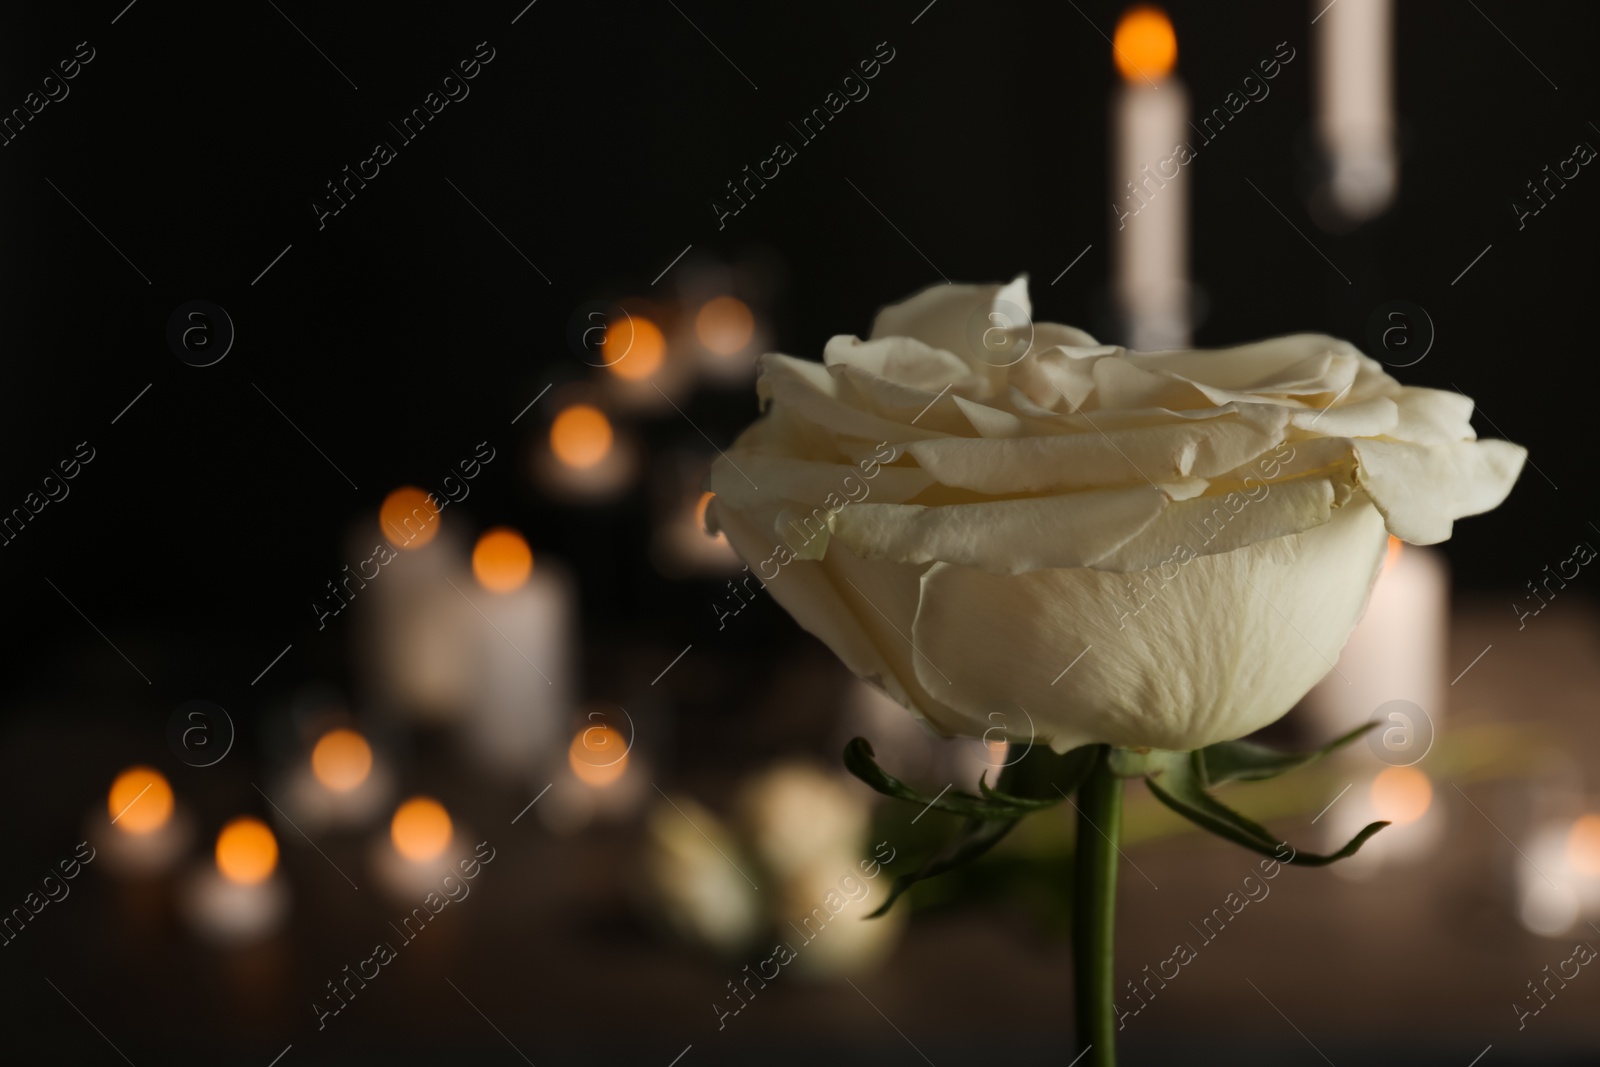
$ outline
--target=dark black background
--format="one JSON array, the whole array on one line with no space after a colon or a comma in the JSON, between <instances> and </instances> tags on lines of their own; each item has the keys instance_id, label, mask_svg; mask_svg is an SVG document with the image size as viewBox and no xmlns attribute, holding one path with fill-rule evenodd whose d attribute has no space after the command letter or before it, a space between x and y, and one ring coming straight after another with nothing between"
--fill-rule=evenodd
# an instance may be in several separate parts
<instances>
[{"instance_id":1,"label":"dark black background","mask_svg":"<svg viewBox=\"0 0 1600 1067\"><path fill-rule=\"evenodd\" d=\"M175 3L114 1L10 7L0 18L0 110L13 107L85 39L97 56L1 155L0 332L7 345L0 394L0 510L10 510L85 439L97 457L0 555L11 705L91 704L157 730L176 701L202 693L251 718L255 675L290 642L271 684L346 678L346 631L317 632L308 603L343 563L346 533L400 483L430 484L485 438L501 450L465 507L477 521L519 525L541 555L564 559L580 579L591 696L635 686L660 664L612 663L606 650L628 636L672 651L707 631L706 591L662 578L650 565L647 485L616 506L576 510L544 499L527 475L526 454L552 414L546 403L509 422L543 387L593 374L566 349L568 316L587 299L671 295L674 277L700 261L758 262L775 284L763 315L780 350L814 356L830 334L867 331L874 308L940 279L994 281L1029 272L1037 316L1114 334L1107 320L1109 34L1122 5L957 0L786 4L563 2L480 4ZM1387 216L1343 236L1321 231L1305 210L1312 179L1310 7L1301 3L1174 0L1182 72L1195 110L1213 107L1284 40L1298 57L1192 166L1192 270L1209 307L1195 340L1213 346L1308 329L1364 341L1373 310L1396 298L1426 307L1438 332L1430 356L1398 377L1475 396L1479 432L1528 445L1534 462L1499 512L1459 523L1447 550L1459 589L1515 588L1590 533L1592 248L1600 181L1585 171L1521 232L1508 204L1526 182L1596 132L1593 4L1399 3L1396 44L1403 151L1400 196ZM896 50L862 102L853 105L721 231L710 201L884 40ZM344 211L319 230L311 204L346 164L353 166L481 40L496 58ZM225 306L239 332L230 356L212 368L187 367L165 345L168 315L197 297ZM753 390L702 390L684 409L720 445L756 414ZM764 656L798 639L798 630L770 605L723 647ZM671 412L637 427L654 451L705 447L690 423ZM41 772L24 746L7 746L18 803ZM262 398L264 392L360 487L356 490ZM149 687L91 630L85 616L149 675ZM1263 193L1352 280L1348 283L1261 197ZM451 186L452 181L536 265L529 265ZM650 281L689 244L691 253L653 288ZM1055 286L1049 282L1089 244L1090 252Z\"/></svg>"}]
</instances>

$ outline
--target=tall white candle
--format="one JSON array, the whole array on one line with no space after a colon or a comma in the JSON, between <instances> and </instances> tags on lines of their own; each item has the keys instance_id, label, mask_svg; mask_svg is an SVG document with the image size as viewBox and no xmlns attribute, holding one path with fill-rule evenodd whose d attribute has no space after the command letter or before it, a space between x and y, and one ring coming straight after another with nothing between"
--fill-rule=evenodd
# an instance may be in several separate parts
<instances>
[{"instance_id":1,"label":"tall white candle","mask_svg":"<svg viewBox=\"0 0 1600 1067\"><path fill-rule=\"evenodd\" d=\"M1333 207L1346 219L1358 222L1375 216L1387 208L1395 194L1398 177L1394 119L1391 0L1344 0L1328 6L1325 0L1311 0L1321 13L1315 18L1317 78L1317 133L1330 170L1328 192Z\"/></svg>"},{"instance_id":2,"label":"tall white candle","mask_svg":"<svg viewBox=\"0 0 1600 1067\"><path fill-rule=\"evenodd\" d=\"M431 722L456 722L466 713L475 684L472 655L475 613L457 589L469 590L470 579L460 561L462 553L458 538L444 526L441 511L424 490L407 487L392 492L384 502L375 536L381 539L382 559L394 555L355 597L367 644L364 650L370 690L380 705L394 708L410 718Z\"/></svg>"},{"instance_id":3,"label":"tall white candle","mask_svg":"<svg viewBox=\"0 0 1600 1067\"><path fill-rule=\"evenodd\" d=\"M470 597L476 610L479 688L469 726L470 739L482 762L511 773L530 769L561 742L560 735L571 705L571 658L575 621L570 583L558 569L542 563L537 569L527 542L517 531L502 527L485 532L473 551L473 570L476 581Z\"/></svg>"},{"instance_id":4,"label":"tall white candle","mask_svg":"<svg viewBox=\"0 0 1600 1067\"><path fill-rule=\"evenodd\" d=\"M1185 88L1174 72L1177 50L1175 33L1166 15L1154 7L1134 7L1118 23L1112 55L1124 82L1113 95L1112 120L1115 142L1112 173L1114 293L1117 310L1125 324L1128 346L1141 351L1187 347L1190 342L1189 288L1187 278L1188 153L1178 149L1184 143L1189 106Z\"/></svg>"},{"instance_id":5,"label":"tall white candle","mask_svg":"<svg viewBox=\"0 0 1600 1067\"><path fill-rule=\"evenodd\" d=\"M1444 716L1448 602L1448 571L1440 555L1432 549L1406 545L1391 537L1389 552L1364 615L1337 660L1336 668L1308 694L1306 703L1317 737L1329 738L1375 718L1380 722L1369 742L1379 749L1380 758L1392 765L1412 764L1422 758Z\"/></svg>"}]
</instances>

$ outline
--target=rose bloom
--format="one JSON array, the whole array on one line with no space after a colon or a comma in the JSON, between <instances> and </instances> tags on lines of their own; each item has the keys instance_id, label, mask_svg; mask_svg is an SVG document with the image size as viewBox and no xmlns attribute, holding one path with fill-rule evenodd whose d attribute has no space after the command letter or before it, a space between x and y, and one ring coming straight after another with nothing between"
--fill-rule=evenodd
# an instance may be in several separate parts
<instances>
[{"instance_id":1,"label":"rose bloom","mask_svg":"<svg viewBox=\"0 0 1600 1067\"><path fill-rule=\"evenodd\" d=\"M757 391L765 413L712 468L710 517L780 604L860 675L945 735L1046 743L1058 752L1092 742L1183 751L1243 736L1283 716L1331 667L1364 608L1391 535L1421 545L1448 539L1454 519L1490 510L1505 499L1527 456L1522 446L1474 436L1471 400L1455 392L1402 386L1347 341L1306 333L1215 351L1127 352L1065 325L1031 322L1025 276L1006 286L936 286L879 312L868 340L836 335L819 363L771 353L761 359Z\"/></svg>"}]
</instances>

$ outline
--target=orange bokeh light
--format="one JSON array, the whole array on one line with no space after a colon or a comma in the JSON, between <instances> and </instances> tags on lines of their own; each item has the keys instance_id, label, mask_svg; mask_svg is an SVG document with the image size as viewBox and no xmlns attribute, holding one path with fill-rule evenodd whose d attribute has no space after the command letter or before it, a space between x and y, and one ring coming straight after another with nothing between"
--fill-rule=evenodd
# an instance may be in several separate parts
<instances>
[{"instance_id":1,"label":"orange bokeh light","mask_svg":"<svg viewBox=\"0 0 1600 1067\"><path fill-rule=\"evenodd\" d=\"M119 774L112 784L108 799L108 811L116 826L124 832L139 835L150 833L164 826L170 817L174 806L173 794L169 783L158 771L146 766L133 766Z\"/></svg>"},{"instance_id":2,"label":"orange bokeh light","mask_svg":"<svg viewBox=\"0 0 1600 1067\"><path fill-rule=\"evenodd\" d=\"M719 530L713 535L707 526L707 513L710 503L716 495L710 491L704 491L695 507L695 521L697 529L719 543L725 544L727 540L725 533Z\"/></svg>"},{"instance_id":3,"label":"orange bokeh light","mask_svg":"<svg viewBox=\"0 0 1600 1067\"><path fill-rule=\"evenodd\" d=\"M696 315L695 325L697 336L706 348L717 355L732 355L741 351L749 344L754 333L754 317L747 305L733 296L719 296L707 302Z\"/></svg>"},{"instance_id":4,"label":"orange bokeh light","mask_svg":"<svg viewBox=\"0 0 1600 1067\"><path fill-rule=\"evenodd\" d=\"M380 508L380 525L383 535L394 546L401 549L414 549L422 547L436 536L440 525L440 510L429 493L413 486L405 486L395 490L386 497Z\"/></svg>"},{"instance_id":5,"label":"orange bokeh light","mask_svg":"<svg viewBox=\"0 0 1600 1067\"><path fill-rule=\"evenodd\" d=\"M1412 767L1391 767L1378 774L1371 785L1371 799L1377 817L1401 825L1416 821L1427 811L1431 804L1433 788L1430 780L1423 772Z\"/></svg>"},{"instance_id":6,"label":"orange bokeh light","mask_svg":"<svg viewBox=\"0 0 1600 1067\"><path fill-rule=\"evenodd\" d=\"M335 792L349 792L363 783L370 773L373 761L372 751L367 741L355 730L340 728L325 733L314 746L311 759L314 774L322 785Z\"/></svg>"},{"instance_id":7,"label":"orange bokeh light","mask_svg":"<svg viewBox=\"0 0 1600 1067\"><path fill-rule=\"evenodd\" d=\"M431 797L419 796L407 800L397 808L391 823L391 838L398 852L407 859L417 862L431 861L440 855L450 844L453 831L451 819L442 805Z\"/></svg>"},{"instance_id":8,"label":"orange bokeh light","mask_svg":"<svg viewBox=\"0 0 1600 1067\"><path fill-rule=\"evenodd\" d=\"M526 582L533 568L533 556L525 538L516 530L506 527L499 527L486 531L478 540L472 555L473 572L483 587L491 592L504 593L518 589Z\"/></svg>"},{"instance_id":9,"label":"orange bokeh light","mask_svg":"<svg viewBox=\"0 0 1600 1067\"><path fill-rule=\"evenodd\" d=\"M222 875L230 881L242 885L255 885L267 879L275 869L278 857L278 848L274 834L260 819L242 815L226 824L218 836L215 851L216 862Z\"/></svg>"},{"instance_id":10,"label":"orange bokeh light","mask_svg":"<svg viewBox=\"0 0 1600 1067\"><path fill-rule=\"evenodd\" d=\"M1590 877L1600 876L1600 814L1585 814L1574 822L1568 838L1568 860L1580 874Z\"/></svg>"},{"instance_id":11,"label":"orange bokeh light","mask_svg":"<svg viewBox=\"0 0 1600 1067\"><path fill-rule=\"evenodd\" d=\"M662 364L666 353L666 344L661 329L650 320L638 315L627 314L610 322L602 348L602 358L610 370L619 377L631 381L644 380L656 372Z\"/></svg>"},{"instance_id":12,"label":"orange bokeh light","mask_svg":"<svg viewBox=\"0 0 1600 1067\"><path fill-rule=\"evenodd\" d=\"M600 410L588 404L575 404L560 412L553 421L550 432L550 445L555 456L567 466L582 469L595 466L609 454L613 443L613 432L610 422Z\"/></svg>"},{"instance_id":13,"label":"orange bokeh light","mask_svg":"<svg viewBox=\"0 0 1600 1067\"><path fill-rule=\"evenodd\" d=\"M1128 82L1160 79L1172 71L1177 57L1177 40L1171 21L1159 7L1141 5L1130 8L1119 22L1113 38L1114 60L1119 71Z\"/></svg>"},{"instance_id":14,"label":"orange bokeh light","mask_svg":"<svg viewBox=\"0 0 1600 1067\"><path fill-rule=\"evenodd\" d=\"M622 734L610 726L599 725L586 727L576 734L569 748L569 763L576 777L585 784L597 787L607 786L619 779L626 770L628 761L628 745Z\"/></svg>"},{"instance_id":15,"label":"orange bokeh light","mask_svg":"<svg viewBox=\"0 0 1600 1067\"><path fill-rule=\"evenodd\" d=\"M1393 567L1402 553L1404 542L1391 534L1388 539L1385 561L1382 570L1387 571Z\"/></svg>"}]
</instances>

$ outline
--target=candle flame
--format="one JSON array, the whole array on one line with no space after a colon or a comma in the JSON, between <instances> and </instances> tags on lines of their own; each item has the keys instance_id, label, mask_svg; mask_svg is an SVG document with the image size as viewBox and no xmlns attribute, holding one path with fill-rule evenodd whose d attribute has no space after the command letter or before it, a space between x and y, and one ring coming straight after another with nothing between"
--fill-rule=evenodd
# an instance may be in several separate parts
<instances>
[{"instance_id":1,"label":"candle flame","mask_svg":"<svg viewBox=\"0 0 1600 1067\"><path fill-rule=\"evenodd\" d=\"M514 591L526 583L533 569L533 556L525 538L517 531L508 527L497 527L484 533L475 546L472 557L473 570L481 585L492 592L503 593Z\"/></svg>"},{"instance_id":2,"label":"candle flame","mask_svg":"<svg viewBox=\"0 0 1600 1067\"><path fill-rule=\"evenodd\" d=\"M1568 858L1573 867L1582 874L1588 877L1600 876L1600 814L1585 814L1574 822L1568 838Z\"/></svg>"},{"instance_id":3,"label":"candle flame","mask_svg":"<svg viewBox=\"0 0 1600 1067\"><path fill-rule=\"evenodd\" d=\"M113 782L108 799L109 814L114 824L123 832L139 835L150 833L165 825L173 810L174 800L171 788L164 776L152 768L145 766L134 766L121 773Z\"/></svg>"},{"instance_id":4,"label":"candle flame","mask_svg":"<svg viewBox=\"0 0 1600 1067\"><path fill-rule=\"evenodd\" d=\"M727 356L741 352L750 342L754 332L754 319L749 307L737 298L730 296L719 296L707 302L696 315L695 326L697 335L704 346L716 355Z\"/></svg>"},{"instance_id":5,"label":"candle flame","mask_svg":"<svg viewBox=\"0 0 1600 1067\"><path fill-rule=\"evenodd\" d=\"M1416 821L1431 807L1433 788L1427 775L1413 767L1402 766L1385 769L1373 781L1371 787L1372 804L1377 817L1401 825Z\"/></svg>"},{"instance_id":6,"label":"candle flame","mask_svg":"<svg viewBox=\"0 0 1600 1067\"><path fill-rule=\"evenodd\" d=\"M335 792L344 793L353 790L366 780L370 772L373 760L371 748L363 736L354 730L339 728L324 734L314 746L311 759L314 775L323 786Z\"/></svg>"},{"instance_id":7,"label":"candle flame","mask_svg":"<svg viewBox=\"0 0 1600 1067\"><path fill-rule=\"evenodd\" d=\"M417 549L430 542L439 530L440 508L430 493L412 486L404 486L393 491L384 500L380 509L380 526L384 536L391 544L402 549Z\"/></svg>"},{"instance_id":8,"label":"candle flame","mask_svg":"<svg viewBox=\"0 0 1600 1067\"><path fill-rule=\"evenodd\" d=\"M576 777L587 785L603 788L621 778L626 770L628 761L628 743L621 733L608 725L588 726L576 734L569 748L569 764Z\"/></svg>"},{"instance_id":9,"label":"candle flame","mask_svg":"<svg viewBox=\"0 0 1600 1067\"><path fill-rule=\"evenodd\" d=\"M426 862L437 858L449 846L453 833L452 822L445 808L433 798L419 796L407 800L398 807L391 822L391 838L398 852L407 859L416 862Z\"/></svg>"},{"instance_id":10,"label":"candle flame","mask_svg":"<svg viewBox=\"0 0 1600 1067\"><path fill-rule=\"evenodd\" d=\"M1395 565L1402 553L1404 542L1391 534L1388 539L1388 543L1385 560L1383 566L1383 571L1388 571Z\"/></svg>"},{"instance_id":11,"label":"candle flame","mask_svg":"<svg viewBox=\"0 0 1600 1067\"><path fill-rule=\"evenodd\" d=\"M272 874L278 860L278 845L270 829L258 819L246 815L230 821L219 834L216 845L215 855L218 868L225 878L238 885L253 885L262 882Z\"/></svg>"},{"instance_id":12,"label":"candle flame","mask_svg":"<svg viewBox=\"0 0 1600 1067\"><path fill-rule=\"evenodd\" d=\"M608 326L602 349L602 355L606 366L617 376L628 381L641 381L649 378L661 367L666 351L666 344L661 329L649 319L629 314L620 320L613 320Z\"/></svg>"},{"instance_id":13,"label":"candle flame","mask_svg":"<svg viewBox=\"0 0 1600 1067\"><path fill-rule=\"evenodd\" d=\"M588 404L574 404L557 415L551 427L550 436L551 449L559 460L570 468L584 469L596 466L609 454L613 443L613 432L610 422L600 410Z\"/></svg>"},{"instance_id":14,"label":"candle flame","mask_svg":"<svg viewBox=\"0 0 1600 1067\"><path fill-rule=\"evenodd\" d=\"M1129 9L1119 22L1113 39L1114 61L1125 81L1160 80L1173 70L1177 56L1177 40L1171 21L1159 7L1140 5Z\"/></svg>"}]
</instances>

